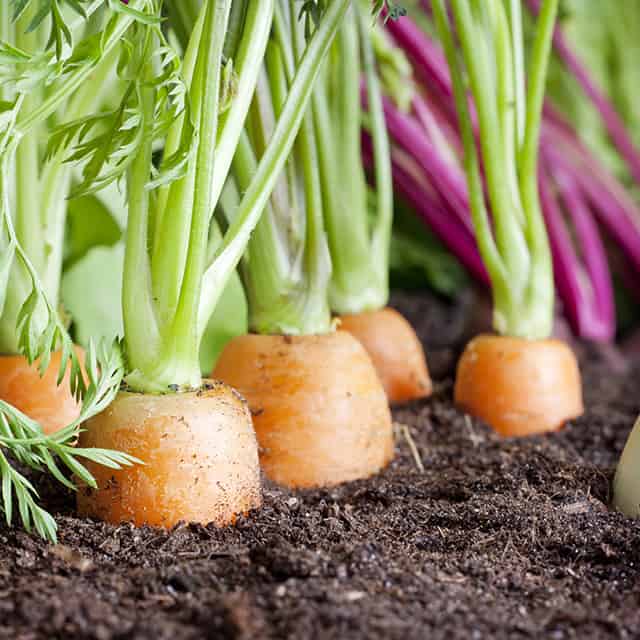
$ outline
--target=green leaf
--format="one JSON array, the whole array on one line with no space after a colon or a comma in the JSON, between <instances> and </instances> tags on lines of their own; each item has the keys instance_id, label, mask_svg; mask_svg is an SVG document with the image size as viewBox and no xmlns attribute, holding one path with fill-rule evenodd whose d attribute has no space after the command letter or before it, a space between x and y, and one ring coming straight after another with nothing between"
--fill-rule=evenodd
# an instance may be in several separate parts
<instances>
[{"instance_id":1,"label":"green leaf","mask_svg":"<svg viewBox=\"0 0 640 640\"><path fill-rule=\"evenodd\" d=\"M78 343L86 346L91 338L98 340L104 339L111 341L117 336L123 336L121 300L124 246L120 243L111 247L95 247L90 250L67 271L63 274L62 285L62 299L66 310L71 314L73 335Z\"/></svg>"},{"instance_id":2,"label":"green leaf","mask_svg":"<svg viewBox=\"0 0 640 640\"><path fill-rule=\"evenodd\" d=\"M30 21L27 30L29 32L34 31L49 17L50 30L47 48L55 46L57 59L61 59L65 45L72 46L72 40L71 31L65 17L63 6L70 7L75 13L83 18L87 17L84 7L91 0L8 0L13 9L13 20L17 20L30 7L34 7L33 17Z\"/></svg>"},{"instance_id":3,"label":"green leaf","mask_svg":"<svg viewBox=\"0 0 640 640\"><path fill-rule=\"evenodd\" d=\"M106 205L95 195L88 195L70 200L68 205L64 269L67 270L84 257L93 248L99 246L113 246L122 238L122 232L119 225Z\"/></svg>"},{"instance_id":4,"label":"green leaf","mask_svg":"<svg viewBox=\"0 0 640 640\"><path fill-rule=\"evenodd\" d=\"M200 354L200 362L203 375L210 376L217 360L225 345L233 338L248 333L248 310L246 297L238 273L234 272L225 289L210 320L202 340Z\"/></svg>"},{"instance_id":5,"label":"green leaf","mask_svg":"<svg viewBox=\"0 0 640 640\"><path fill-rule=\"evenodd\" d=\"M397 206L390 255L391 282L394 287L403 288L417 288L429 286L439 293L448 296L453 296L464 288L468 281L467 273L459 262L421 222L413 212Z\"/></svg>"}]
</instances>

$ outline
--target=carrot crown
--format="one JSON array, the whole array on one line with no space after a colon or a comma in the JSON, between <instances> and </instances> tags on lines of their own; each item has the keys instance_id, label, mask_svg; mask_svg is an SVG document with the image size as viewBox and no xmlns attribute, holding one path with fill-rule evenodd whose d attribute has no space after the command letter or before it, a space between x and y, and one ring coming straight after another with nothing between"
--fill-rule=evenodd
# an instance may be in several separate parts
<instances>
[{"instance_id":1,"label":"carrot crown","mask_svg":"<svg viewBox=\"0 0 640 640\"><path fill-rule=\"evenodd\" d=\"M346 14L330 54L323 65L291 156L251 240L241 271L249 302L250 327L256 332L294 335L324 333L332 330L331 310L362 310L384 306L388 295L388 250L391 220L392 197L386 133L369 37L367 2L354 3ZM246 129L238 147L233 165L233 181L222 199L225 211L233 210L239 193L243 192L265 152L283 105L292 88L292 80L303 62L302 53L312 29L296 20L297 10L293 1L276 5L274 27ZM369 219L366 182L362 164L360 141L361 132L360 79L365 68L376 148L376 175L379 186L377 200L378 214L372 226Z\"/></svg>"},{"instance_id":2,"label":"carrot crown","mask_svg":"<svg viewBox=\"0 0 640 640\"><path fill-rule=\"evenodd\" d=\"M318 144L324 215L333 265L330 293L331 309L338 313L358 313L383 307L388 301L389 250L393 213L393 197L389 143L383 111L381 89L375 62L372 40L375 32L361 7L354 3L354 7L343 24L321 78L314 91L313 118ZM362 159L361 130L363 123L372 142L375 191L372 195L367 184ZM366 102L366 113L362 107L361 102ZM395 7L393 15L400 11Z\"/></svg>"},{"instance_id":3,"label":"carrot crown","mask_svg":"<svg viewBox=\"0 0 640 640\"><path fill-rule=\"evenodd\" d=\"M130 6L113 4L114 11L107 11L102 35L89 28L88 20L104 3L95 1L85 8L82 1L64 0L77 14L61 11L62 2L37 4L30 0L0 3L0 72L2 99L0 106L0 352L23 352L30 364L37 360L41 375L48 369L53 349L61 348L59 385L68 367L71 391L83 400L79 418L53 435L45 435L40 425L7 403L0 400L0 476L2 480L1 507L8 525L12 522L14 497L17 504L20 518L27 531L34 527L41 536L55 540L56 524L52 517L38 505L36 489L4 456L8 449L18 461L37 470L47 469L61 484L76 488L61 470L65 469L93 487L96 482L80 458L115 468L137 462L133 457L118 452L74 447L82 422L106 408L119 389L124 367L119 348L89 346L83 369L57 309L65 202L69 189L69 173L62 148L55 147L43 154L39 143L50 135L59 110L76 117L86 117L100 100L113 55L127 33L153 19L144 0L133 1ZM51 25L47 43L42 37L45 17Z\"/></svg>"},{"instance_id":4,"label":"carrot crown","mask_svg":"<svg viewBox=\"0 0 640 640\"><path fill-rule=\"evenodd\" d=\"M450 19L445 0L435 0L432 4L437 28L444 47L452 78L460 127L464 144L465 163L476 241L491 280L494 299L494 327L501 334L531 338L549 337L552 325L554 292L551 254L538 194L537 177L538 142L546 77L559 0L545 0L542 5L528 67L525 62L520 1L515 0L505 3L500 0L452 0ZM487 213L479 155L482 161L493 226ZM475 110L472 115L465 87L464 74L465 70ZM478 138L474 136L474 118L478 125Z\"/></svg>"}]
</instances>

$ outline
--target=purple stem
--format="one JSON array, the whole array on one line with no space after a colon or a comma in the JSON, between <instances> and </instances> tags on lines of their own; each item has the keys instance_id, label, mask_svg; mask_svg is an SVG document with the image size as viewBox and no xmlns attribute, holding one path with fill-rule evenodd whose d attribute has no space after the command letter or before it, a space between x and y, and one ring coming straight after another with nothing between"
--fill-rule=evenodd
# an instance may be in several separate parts
<instances>
[{"instance_id":1,"label":"purple stem","mask_svg":"<svg viewBox=\"0 0 640 640\"><path fill-rule=\"evenodd\" d=\"M469 205L466 186L466 179L459 167L444 160L442 155L425 135L425 131L415 119L403 113L395 107L391 101L384 98L384 111L390 135L399 146L418 163L443 200L447 202L452 212L456 214L463 225L472 233L472 227L469 214Z\"/></svg>"},{"instance_id":2,"label":"purple stem","mask_svg":"<svg viewBox=\"0 0 640 640\"><path fill-rule=\"evenodd\" d=\"M566 314L580 336L595 340L611 340L615 332L615 306L611 279L605 250L595 222L570 168L555 162L544 153L542 159L546 167L540 171L539 191L552 249L558 292L564 304ZM573 227L582 255L577 254L562 211L558 202L554 196L551 175L554 176L558 192L573 223Z\"/></svg>"},{"instance_id":3,"label":"purple stem","mask_svg":"<svg viewBox=\"0 0 640 640\"><path fill-rule=\"evenodd\" d=\"M640 154L633 143L622 119L604 93L591 77L588 71L573 51L568 44L561 28L557 26L554 33L554 47L567 67L571 71L582 88L600 114L604 124L613 142L625 160L635 181L640 184ZM528 0L529 9L537 15L540 7L540 0Z\"/></svg>"},{"instance_id":4,"label":"purple stem","mask_svg":"<svg viewBox=\"0 0 640 640\"><path fill-rule=\"evenodd\" d=\"M450 162L452 150L460 148L457 118L447 63L438 45L407 18L387 22L387 30L412 61L427 99L419 94L413 104L413 114L401 113L390 100L385 102L385 113L390 134L396 145L393 167L395 186L462 262L469 267L466 251L473 246L473 260L481 262L473 235L465 176L459 164ZM618 188L617 201L623 201L625 191L593 161L592 166L582 166L589 154L583 149L581 163L571 156L572 164L564 166L563 200L572 219L578 245L583 247L582 260L576 251L572 237L568 231L565 214L556 199L547 175L541 171L541 200L549 234L558 291L574 330L581 336L597 340L610 340L615 330L614 305L610 273L603 245L587 201L592 204L596 214L603 207L584 186L575 176L576 167L582 167L587 175L598 169L598 175L611 192ZM545 131L560 131L566 146L575 151L577 139L572 129L548 106L545 111ZM439 106L444 123L438 123L430 106L431 101ZM435 123L443 130L440 140L447 140L444 148L432 131ZM442 217L448 214L457 217L457 225L443 222ZM552 155L545 160L555 168L558 164ZM414 162L408 167L404 156L409 156ZM483 282L489 281L485 269ZM426 176L428 184L421 180L421 176ZM403 155L398 154L399 146Z\"/></svg>"},{"instance_id":5,"label":"purple stem","mask_svg":"<svg viewBox=\"0 0 640 640\"><path fill-rule=\"evenodd\" d=\"M452 215L440 199L439 195L429 183L423 179L424 173L420 167L410 168L416 162L395 149L392 155L392 163L394 183L396 189L416 211L421 218L470 272L478 280L485 285L489 283L489 278L477 248L474 236L468 225L465 225L459 217ZM362 146L365 165L369 167L372 161L372 145L368 135L364 133Z\"/></svg>"},{"instance_id":6,"label":"purple stem","mask_svg":"<svg viewBox=\"0 0 640 640\"><path fill-rule=\"evenodd\" d=\"M636 271L640 272L640 210L618 182L600 166L595 158L587 153L581 145L571 141L562 129L548 125L542 135L541 143L545 150L545 154L559 164L572 167L575 178L590 202L596 217L633 264Z\"/></svg>"}]
</instances>

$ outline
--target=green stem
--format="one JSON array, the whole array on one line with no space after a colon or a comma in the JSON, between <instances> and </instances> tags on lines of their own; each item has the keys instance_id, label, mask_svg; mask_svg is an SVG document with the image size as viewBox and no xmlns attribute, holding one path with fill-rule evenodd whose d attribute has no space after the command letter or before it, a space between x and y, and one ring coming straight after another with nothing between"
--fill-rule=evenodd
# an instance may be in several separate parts
<instances>
[{"instance_id":1,"label":"green stem","mask_svg":"<svg viewBox=\"0 0 640 640\"><path fill-rule=\"evenodd\" d=\"M268 147L261 159L251 185L246 192L213 262L206 272L199 318L199 326L204 327L222 290L243 254L252 233L264 210L292 148L305 113L320 66L349 5L349 0L330 0L323 18L307 46L305 54L300 62L287 99Z\"/></svg>"},{"instance_id":2,"label":"green stem","mask_svg":"<svg viewBox=\"0 0 640 640\"><path fill-rule=\"evenodd\" d=\"M325 82L319 82L314 90L313 107L321 175L325 220L333 266L333 273L330 290L331 308L339 313L352 313L382 306L386 300L380 300L377 272L372 261L367 201L367 187L363 169L360 142L362 118L360 99L361 63L360 40L358 30L357 6L353 4L336 38L337 62L327 71L327 82L339 82L339 91L334 91L331 102L328 95L330 89Z\"/></svg>"},{"instance_id":3,"label":"green stem","mask_svg":"<svg viewBox=\"0 0 640 640\"><path fill-rule=\"evenodd\" d=\"M372 43L367 33L369 27L362 10L358 8L359 25L363 56L363 66L367 89L369 123L370 133L373 141L374 171L377 211L371 239L371 253L372 271L377 271L377 282L378 306L383 306L388 302L389 282L389 258L393 218L393 186L390 145L383 107L382 90L375 66L375 58Z\"/></svg>"},{"instance_id":4,"label":"green stem","mask_svg":"<svg viewBox=\"0 0 640 640\"><path fill-rule=\"evenodd\" d=\"M133 317L129 325L125 315L125 328L130 368L135 370L126 380L136 391L149 392L165 391L173 385L183 388L198 388L201 382L199 363L199 339L197 322L202 276L206 263L209 222L214 203L212 199L212 181L216 139L218 122L220 80L224 39L232 0L219 2L208 1L205 6L202 32L190 92L196 136L196 147L187 179L188 190L193 192L191 208L177 211L176 215L190 215L190 229L187 254L175 317L168 328L163 327L159 348L149 356L138 350L129 350L129 329L144 332L147 328ZM144 228L144 246L139 248L140 256L148 266L147 232ZM149 306L154 307L150 297L150 280L147 274L145 283L140 285L149 297ZM127 313L135 313L136 305L129 299ZM146 183L151 165L150 155L146 160ZM131 272L125 271L125 280L137 277ZM132 243L141 242L132 237ZM144 197L148 208L148 196Z\"/></svg>"},{"instance_id":5,"label":"green stem","mask_svg":"<svg viewBox=\"0 0 640 640\"><path fill-rule=\"evenodd\" d=\"M524 141L526 116L526 86L525 73L524 42L522 22L522 17L521 0L510 0L509 5L509 21L511 28L511 36L513 48L513 79L515 90L516 116L516 132L518 149L520 149Z\"/></svg>"},{"instance_id":6,"label":"green stem","mask_svg":"<svg viewBox=\"0 0 640 640\"><path fill-rule=\"evenodd\" d=\"M153 129L154 97L154 87L145 86L140 89L141 94L140 98L142 115L144 119L144 143L141 147L129 170L128 183L128 215L122 297L122 303L126 352L128 358L129 370L133 372L132 379L142 376L154 366L160 352L160 335L150 288L150 268L147 249L149 229L149 194L146 188L152 160L152 146L151 133ZM147 65L146 73L150 73Z\"/></svg>"},{"instance_id":7,"label":"green stem","mask_svg":"<svg viewBox=\"0 0 640 640\"><path fill-rule=\"evenodd\" d=\"M518 169L517 164L514 160L518 154L517 127L517 116L518 106L522 111L527 104L518 105L516 101L517 97L515 81L513 46L507 16L501 0L488 0L487 5L492 15L492 30L496 61L497 107L500 121L500 128L503 134L502 143L503 165L507 172L503 179L508 187L512 210L521 226L524 225L524 217L519 190Z\"/></svg>"},{"instance_id":8,"label":"green stem","mask_svg":"<svg viewBox=\"0 0 640 640\"><path fill-rule=\"evenodd\" d=\"M15 154L15 177L16 181L15 198L15 228L18 240L39 274L43 271L45 256L45 241L43 237L42 211L40 199L41 191L38 149L39 141L39 127L35 127L29 133L21 138ZM15 28L15 41L17 47L30 53L36 53L38 45L38 31L26 32L36 9L30 5L17 22ZM27 111L34 110L40 101L37 88L24 96L23 109Z\"/></svg>"},{"instance_id":9,"label":"green stem","mask_svg":"<svg viewBox=\"0 0 640 640\"><path fill-rule=\"evenodd\" d=\"M496 97L496 70L491 61L491 45L482 23L485 16L486 7L474 4L481 13L480 19L474 19L468 0L452 0L452 8L477 112L479 125L479 140L484 166L488 192L492 208L497 246L508 270L512 289L521 290L526 287L530 264L525 238L519 227L518 216L513 215L511 193L508 182L505 178L507 170L502 153L504 146L504 133L501 129ZM500 55L500 50L496 48L496 54Z\"/></svg>"},{"instance_id":10,"label":"green stem","mask_svg":"<svg viewBox=\"0 0 640 640\"><path fill-rule=\"evenodd\" d=\"M200 0L172 0L167 2L171 25L175 31L179 42L185 50L187 47L202 4Z\"/></svg>"},{"instance_id":11,"label":"green stem","mask_svg":"<svg viewBox=\"0 0 640 640\"><path fill-rule=\"evenodd\" d=\"M546 6L546 14L538 26L531 69L529 74L530 90L525 109L522 104L522 42L513 40L521 38L520 13L512 7L510 13L512 24L510 30L504 7L499 0L489 0L488 4L472 3L473 10L467 0L452 0L453 12L480 124L479 144L484 164L497 241L496 248L486 210L475 142L459 60L443 0L436 0L433 4L437 27L443 41L452 76L465 150L465 167L468 178L472 213L479 247L492 280L494 299L494 326L501 333L530 338L547 338L551 329L554 294L550 254L544 223L539 206L537 188L537 147L546 72L556 11ZM520 149L522 113L527 115L523 143Z\"/></svg>"},{"instance_id":12,"label":"green stem","mask_svg":"<svg viewBox=\"0 0 640 640\"><path fill-rule=\"evenodd\" d=\"M41 187L39 159L39 127L35 127L28 134L19 138L13 161L14 226L16 237L35 269L40 273L44 273L46 242L42 219ZM19 353L20 349L17 327L17 318L24 303L31 290L29 274L20 261L14 261L11 270L4 297L4 303L0 321L0 353ZM30 53L36 53L38 46L38 34L34 32L27 33L27 28L34 14L34 7L27 9L18 21L13 25L9 22L10 16L5 13L2 17L3 36L13 35L16 46ZM22 109L29 109L38 104L40 91L36 89L23 97ZM37 312L39 317L44 310L39 308ZM9 88L7 98L13 98Z\"/></svg>"},{"instance_id":13,"label":"green stem","mask_svg":"<svg viewBox=\"0 0 640 640\"><path fill-rule=\"evenodd\" d=\"M95 54L88 57L81 62L61 80L57 83L53 90L33 110L23 110L17 120L17 135L23 134L39 123L43 122L57 110L67 98L86 82L88 81L93 70L102 58L107 55L115 48L120 45L125 34L135 20L129 15L125 13L118 15L112 27L103 36L98 47L98 40L93 43ZM133 9L142 10L145 4L145 0L131 0L130 5Z\"/></svg>"},{"instance_id":14,"label":"green stem","mask_svg":"<svg viewBox=\"0 0 640 640\"><path fill-rule=\"evenodd\" d=\"M11 19L12 11L8 2L0 2L0 41L9 42L13 42L14 36L14 26ZM9 83L0 83L0 99L7 101L11 98Z\"/></svg>"},{"instance_id":15,"label":"green stem","mask_svg":"<svg viewBox=\"0 0 640 640\"><path fill-rule=\"evenodd\" d=\"M529 83L526 123L524 141L519 161L520 185L524 210L527 221L527 240L533 259L533 265L528 297L529 301L540 310L539 326L535 326L537 337L547 337L552 331L554 296L553 265L546 227L541 210L538 189L538 157L539 139L545 88L554 28L558 10L559 0L544 0L539 16L528 75Z\"/></svg>"},{"instance_id":16,"label":"green stem","mask_svg":"<svg viewBox=\"0 0 640 640\"><path fill-rule=\"evenodd\" d=\"M265 0L259 3L251 2L244 16L243 35L239 42L234 61L234 69L237 79L232 107L220 115L215 147L216 157L213 168L211 201L215 203L219 199L251 101L260 67L255 61L262 59L267 42L272 19L274 0ZM193 185L190 176L172 185L168 197L160 195L157 240L154 244L153 278L160 316L163 323L170 323L176 311L185 266L191 222L191 216ZM185 73L187 82L191 82L199 32L196 26L185 60ZM181 120L170 132L164 154L169 155L175 151L179 142L179 134L183 124ZM185 215L175 215L177 211L185 212Z\"/></svg>"},{"instance_id":17,"label":"green stem","mask_svg":"<svg viewBox=\"0 0 640 640\"><path fill-rule=\"evenodd\" d=\"M221 67L224 42L231 6L231 0L208 4L204 21L203 34L194 76L194 82L190 94L194 108L194 117L198 133L197 148L194 160L196 167L194 181L194 199L190 239L184 278L173 328L176 344L177 355L188 360L193 358L199 384L198 336L196 319L201 295L202 279L206 264L208 231L215 202L213 198L213 187L215 144L211 143L217 139Z\"/></svg>"},{"instance_id":18,"label":"green stem","mask_svg":"<svg viewBox=\"0 0 640 640\"><path fill-rule=\"evenodd\" d=\"M485 205L483 187L476 150L472 121L468 106L466 92L461 69L458 60L457 48L450 29L446 6L444 0L434 0L432 4L436 24L447 58L452 80L458 117L464 148L464 163L469 188L470 206L476 237L480 252L491 278L493 289L506 289L508 277L505 266L495 244L487 210Z\"/></svg>"}]
</instances>

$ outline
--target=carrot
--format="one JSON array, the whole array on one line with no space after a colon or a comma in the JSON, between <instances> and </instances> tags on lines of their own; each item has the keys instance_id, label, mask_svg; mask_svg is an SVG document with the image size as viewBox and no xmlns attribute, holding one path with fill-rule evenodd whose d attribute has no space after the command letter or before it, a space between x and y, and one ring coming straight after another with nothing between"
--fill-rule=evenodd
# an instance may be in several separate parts
<instances>
[{"instance_id":1,"label":"carrot","mask_svg":"<svg viewBox=\"0 0 640 640\"><path fill-rule=\"evenodd\" d=\"M83 488L77 493L78 510L82 515L96 517L112 523L130 522L155 526L170 527L181 521L208 523L213 522L220 526L234 522L237 516L259 506L261 502L259 465L256 441L246 403L227 385L209 381L197 392L161 395L121 392L111 406L87 422L78 446L125 450L146 464L115 470L90 462L87 467L97 481L98 489Z\"/></svg>"},{"instance_id":2,"label":"carrot","mask_svg":"<svg viewBox=\"0 0 640 640\"><path fill-rule=\"evenodd\" d=\"M260 450L261 465L267 476L278 483L292 487L328 486L372 475L385 466L393 457L393 439L391 417L384 392L364 348L348 332L338 331L333 333L295 337L251 334L234 339L226 346L215 368L214 376L234 386L247 398L252 412Z\"/></svg>"},{"instance_id":3,"label":"carrot","mask_svg":"<svg viewBox=\"0 0 640 640\"><path fill-rule=\"evenodd\" d=\"M38 360L30 365L24 355L10 355L0 356L0 399L12 405L40 424L46 434L51 434L73 422L80 415L80 404L72 395L69 383L70 372L68 367L61 385L56 384L61 361L61 351L51 353L51 361L43 377L38 373ZM80 364L84 365L84 350L77 345L75 348Z\"/></svg>"},{"instance_id":4,"label":"carrot","mask_svg":"<svg viewBox=\"0 0 640 640\"><path fill-rule=\"evenodd\" d=\"M535 340L491 335L479 335L468 344L458 365L455 387L455 401L464 410L488 423L500 434L506 436L526 436L557 430L567 421L582 415L583 409L580 375L575 355L566 344L554 339Z\"/></svg>"},{"instance_id":5,"label":"carrot","mask_svg":"<svg viewBox=\"0 0 640 640\"><path fill-rule=\"evenodd\" d=\"M340 327L355 336L365 348L373 362L390 402L397 403L430 396L432 390L432 385L423 348L414 330L404 317L394 309L387 307L376 311L340 316Z\"/></svg>"}]
</instances>

